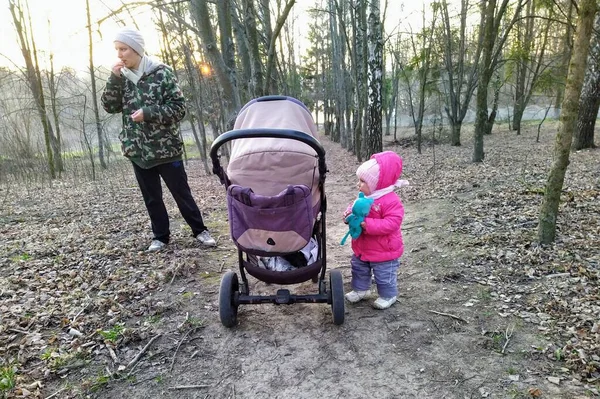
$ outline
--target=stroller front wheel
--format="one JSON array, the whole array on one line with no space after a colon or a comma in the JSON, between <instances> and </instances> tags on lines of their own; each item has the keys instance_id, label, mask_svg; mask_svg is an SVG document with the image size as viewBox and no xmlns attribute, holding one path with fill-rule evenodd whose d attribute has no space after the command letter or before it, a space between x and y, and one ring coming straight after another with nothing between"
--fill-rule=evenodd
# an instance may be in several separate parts
<instances>
[{"instance_id":1,"label":"stroller front wheel","mask_svg":"<svg viewBox=\"0 0 600 399\"><path fill-rule=\"evenodd\" d=\"M219 314L221 322L224 326L229 328L234 326L237 321L238 303L237 299L239 294L239 286L237 274L232 271L228 271L223 276L221 282L219 294Z\"/></svg>"}]
</instances>

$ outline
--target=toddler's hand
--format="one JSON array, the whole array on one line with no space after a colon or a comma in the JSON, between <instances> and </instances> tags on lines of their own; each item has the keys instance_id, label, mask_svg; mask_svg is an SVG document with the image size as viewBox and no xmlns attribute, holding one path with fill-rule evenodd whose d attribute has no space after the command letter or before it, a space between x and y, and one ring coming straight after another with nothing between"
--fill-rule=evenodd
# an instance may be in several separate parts
<instances>
[{"instance_id":1,"label":"toddler's hand","mask_svg":"<svg viewBox=\"0 0 600 399\"><path fill-rule=\"evenodd\" d=\"M366 228L366 221L365 223L364 221L360 223L361 228L364 229Z\"/></svg>"},{"instance_id":2,"label":"toddler's hand","mask_svg":"<svg viewBox=\"0 0 600 399\"><path fill-rule=\"evenodd\" d=\"M348 224L347 217L352 213L351 210L346 210L343 215L343 222L346 224Z\"/></svg>"}]
</instances>

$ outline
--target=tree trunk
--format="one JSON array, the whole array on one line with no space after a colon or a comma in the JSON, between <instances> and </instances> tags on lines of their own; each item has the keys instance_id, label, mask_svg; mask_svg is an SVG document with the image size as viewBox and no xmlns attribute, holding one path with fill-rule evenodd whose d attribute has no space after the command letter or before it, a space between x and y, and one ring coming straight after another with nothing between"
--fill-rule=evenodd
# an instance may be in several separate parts
<instances>
[{"instance_id":1,"label":"tree trunk","mask_svg":"<svg viewBox=\"0 0 600 399\"><path fill-rule=\"evenodd\" d=\"M382 76L383 64L382 60L383 46L382 33L380 15L379 0L372 0L370 4L370 10L368 20L368 39L369 47L368 62L369 68L368 75L369 101L367 109L367 146L366 159L375 153L381 152L383 148L382 143Z\"/></svg>"},{"instance_id":2,"label":"tree trunk","mask_svg":"<svg viewBox=\"0 0 600 399\"><path fill-rule=\"evenodd\" d=\"M538 239L543 244L552 243L555 239L557 218L561 192L567 167L569 163L569 157L573 134L576 126L579 101L585 73L587 58L594 19L597 9L596 0L582 0L580 3L579 14L574 41L573 52L571 58L560 119L554 149L554 161L549 174L545 189L544 197L539 214Z\"/></svg>"},{"instance_id":3,"label":"tree trunk","mask_svg":"<svg viewBox=\"0 0 600 399\"><path fill-rule=\"evenodd\" d=\"M219 33L219 37L224 64L226 68L226 72L229 80L237 92L238 80L236 72L235 55L235 48L232 33L232 23L231 0L216 1L217 14ZM185 32L182 28L180 32Z\"/></svg>"},{"instance_id":4,"label":"tree trunk","mask_svg":"<svg viewBox=\"0 0 600 399\"><path fill-rule=\"evenodd\" d=\"M458 49L454 45L456 38L451 26L447 1L443 0L441 4L440 11L444 28L442 32L443 44L444 70L447 75L446 102L445 110L451 126L451 146L461 146L461 130L463 122L470 105L477 83L477 70L482 50L483 40L478 41L474 54L468 51L467 40L467 16L470 5L468 0L461 0L461 9L458 42ZM485 14L481 12L482 26Z\"/></svg>"},{"instance_id":5,"label":"tree trunk","mask_svg":"<svg viewBox=\"0 0 600 399\"><path fill-rule=\"evenodd\" d=\"M430 70L431 58L431 52L433 44L433 36L435 28L437 12L436 14L435 10L428 31L424 26L422 34L423 42L422 46L425 53L421 63L420 61L419 80L419 86L417 115L415 119L415 131L417 138L417 150L419 154L421 154L422 140L422 129L425 110L426 94ZM415 54L418 52L415 48Z\"/></svg>"},{"instance_id":6,"label":"tree trunk","mask_svg":"<svg viewBox=\"0 0 600 399\"><path fill-rule=\"evenodd\" d=\"M275 29L268 41L269 44L266 71L264 79L264 84L263 93L277 94L277 84L272 75L274 75L273 71L276 57L275 52L275 44L283 26L296 0L289 0L285 8L277 21Z\"/></svg>"},{"instance_id":7,"label":"tree trunk","mask_svg":"<svg viewBox=\"0 0 600 399\"><path fill-rule=\"evenodd\" d=\"M92 180L96 181L96 176L95 161L94 156L93 147L87 135L86 122L87 99L87 95L82 95L83 99L83 113L81 118L81 122L82 126L81 129L82 135L89 159L92 171Z\"/></svg>"},{"instance_id":8,"label":"tree trunk","mask_svg":"<svg viewBox=\"0 0 600 399\"><path fill-rule=\"evenodd\" d=\"M246 39L245 30L244 26L239 17L235 9L232 10L233 26L233 33L237 43L236 50L237 58L240 63L240 72L239 87L242 92L241 95L245 102L251 97L249 83L251 79L251 69L252 69L250 60L248 47Z\"/></svg>"},{"instance_id":9,"label":"tree trunk","mask_svg":"<svg viewBox=\"0 0 600 399\"><path fill-rule=\"evenodd\" d=\"M210 16L208 7L207 0L191 0L190 7L192 14L197 26L199 34L201 38L205 53L211 62L220 85L227 118L231 118L237 110L241 108L239 92L237 86L237 82L232 82L222 55L217 47L214 33L211 28Z\"/></svg>"},{"instance_id":10,"label":"tree trunk","mask_svg":"<svg viewBox=\"0 0 600 399\"><path fill-rule=\"evenodd\" d=\"M524 110L526 106L526 82L531 63L529 59L531 56L532 45L534 36L533 25L534 20L533 16L534 0L530 0L527 5L526 19L519 23L519 29L516 36L519 43L519 49L518 58L516 64L516 71L515 97L512 129L519 135L521 130L521 122Z\"/></svg>"},{"instance_id":11,"label":"tree trunk","mask_svg":"<svg viewBox=\"0 0 600 399\"><path fill-rule=\"evenodd\" d=\"M331 40L331 47L332 69L331 77L333 86L333 90L331 96L334 105L332 109L334 118L334 123L331 136L332 141L336 142L340 142L341 128L343 121L343 111L341 104L343 78L342 71L342 45L338 28L338 19L341 18L336 9L336 0L330 0L329 3L329 28Z\"/></svg>"},{"instance_id":12,"label":"tree trunk","mask_svg":"<svg viewBox=\"0 0 600 399\"><path fill-rule=\"evenodd\" d=\"M198 69L194 67L190 48L189 43L182 43L185 63L188 79L188 83L193 94L192 98L195 112L193 112L190 121L195 142L199 152L205 171L207 175L210 173L206 148L207 146L206 133L203 121L203 110L201 92L200 88L196 85L196 78L200 78ZM195 125L197 121L200 132L200 138L198 135ZM188 40L186 35L184 40Z\"/></svg>"},{"instance_id":13,"label":"tree trunk","mask_svg":"<svg viewBox=\"0 0 600 399\"><path fill-rule=\"evenodd\" d=\"M561 64L559 67L558 73L562 80L557 84L557 88L555 100L555 117L559 116L563 99L565 88L564 82L566 77L570 59L573 49L573 42L572 44L573 33L570 21L573 21L574 4L572 1L568 1L568 11L565 20L567 21L565 31L563 38L563 49L562 53L563 55Z\"/></svg>"},{"instance_id":14,"label":"tree trunk","mask_svg":"<svg viewBox=\"0 0 600 399\"><path fill-rule=\"evenodd\" d=\"M256 20L257 16L254 4L254 0L243 0L243 18L248 45L251 68L250 93L252 97L259 97L264 95L264 77L263 73L261 59L259 43L258 32L256 25Z\"/></svg>"},{"instance_id":15,"label":"tree trunk","mask_svg":"<svg viewBox=\"0 0 600 399\"><path fill-rule=\"evenodd\" d=\"M93 59L93 44L89 0L86 0L87 27L88 31L88 35L89 51L88 55L89 59L89 68L91 83L91 88L92 104L96 126L98 142L98 157L102 169L107 169L107 165L105 159L104 143L102 125L100 120L98 103L97 98L97 92L95 70Z\"/></svg>"},{"instance_id":16,"label":"tree trunk","mask_svg":"<svg viewBox=\"0 0 600 399\"><path fill-rule=\"evenodd\" d=\"M494 85L494 94L492 102L492 109L488 117L484 134L487 135L491 135L493 127L497 113L499 104L499 100L500 90L502 86L502 82L499 73L498 73L495 80Z\"/></svg>"},{"instance_id":17,"label":"tree trunk","mask_svg":"<svg viewBox=\"0 0 600 399\"><path fill-rule=\"evenodd\" d=\"M487 131L491 131L491 123L495 118L498 92L495 92L493 115L488 116L487 100L488 94L488 87L502 54L502 50L512 28L520 16L522 7L528 0L519 0L512 5L510 21L504 21L509 8L509 0L502 0L496 9L497 4L496 0L482 1L482 8L481 31L484 37L480 37L482 49L482 61L479 66L478 75L479 73L476 101L477 105L474 135L474 143L473 162L482 162L484 158L483 138ZM499 85L494 88L499 91Z\"/></svg>"},{"instance_id":18,"label":"tree trunk","mask_svg":"<svg viewBox=\"0 0 600 399\"><path fill-rule=\"evenodd\" d=\"M587 148L594 148L594 135L595 125L600 105L600 70L599 66L600 58L600 14L596 18L594 29L595 31L592 35L587 63L587 69L579 102L579 111L577 123L577 128L574 133L572 148L575 151Z\"/></svg>"},{"instance_id":19,"label":"tree trunk","mask_svg":"<svg viewBox=\"0 0 600 399\"><path fill-rule=\"evenodd\" d=\"M38 115L43 128L49 174L51 179L56 179L56 174L52 144L55 139L50 122L46 112L46 107L45 100L37 56L34 37L30 28L29 33L24 25L25 19L22 7L19 0L9 0L9 6L18 37L21 50L26 65L27 77L27 81L34 98ZM29 41L31 39L31 48Z\"/></svg>"},{"instance_id":20,"label":"tree trunk","mask_svg":"<svg viewBox=\"0 0 600 399\"><path fill-rule=\"evenodd\" d=\"M362 30L361 39L358 44L361 48L362 59L358 67L360 68L361 88L358 92L362 103L361 108L362 112L361 119L357 122L361 124L360 131L360 140L359 149L361 151L356 153L359 161L367 158L367 129L368 120L367 111L368 89L368 61L369 47L367 33L368 29L367 12L367 5L369 4L367 0L360 0L361 6L359 16L359 30Z\"/></svg>"},{"instance_id":21,"label":"tree trunk","mask_svg":"<svg viewBox=\"0 0 600 399\"><path fill-rule=\"evenodd\" d=\"M473 162L482 162L484 159L484 135L487 130L488 118L488 88L492 75L492 70L491 66L492 60L492 54L494 43L494 16L496 4L496 0L489 0L482 3L482 13L484 13L484 17L481 21L485 24L480 27L484 35L482 46L482 64L480 65L476 99L476 117L474 129L474 143Z\"/></svg>"},{"instance_id":22,"label":"tree trunk","mask_svg":"<svg viewBox=\"0 0 600 399\"><path fill-rule=\"evenodd\" d=\"M366 30L366 0L358 0L356 4L354 17L352 18L354 35L354 70L356 83L355 100L356 108L353 122L354 130L353 134L354 152L359 162L363 159L362 149L364 140L365 100L367 95L366 84L367 75L366 72L366 37L364 33Z\"/></svg>"},{"instance_id":23,"label":"tree trunk","mask_svg":"<svg viewBox=\"0 0 600 399\"><path fill-rule=\"evenodd\" d=\"M59 178L64 170L64 165L62 155L62 148L61 133L59 121L58 98L58 91L56 85L56 79L54 69L53 55L51 52L50 57L50 72L48 78L50 95L51 107L54 124L56 131L55 139L52 144L54 156L54 161L55 169L59 172Z\"/></svg>"}]
</instances>

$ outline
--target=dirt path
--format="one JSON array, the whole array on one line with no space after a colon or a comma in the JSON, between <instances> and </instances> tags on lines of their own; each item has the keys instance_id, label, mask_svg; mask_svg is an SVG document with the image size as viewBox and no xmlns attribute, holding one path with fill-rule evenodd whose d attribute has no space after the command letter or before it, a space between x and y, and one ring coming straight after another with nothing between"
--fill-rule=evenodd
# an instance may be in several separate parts
<instances>
[{"instance_id":1,"label":"dirt path","mask_svg":"<svg viewBox=\"0 0 600 399\"><path fill-rule=\"evenodd\" d=\"M48 306L31 320L23 317L6 342L26 344L30 336L21 331L36 322L38 348L21 365L29 371L26 382L45 381L37 397L114 399L187 398L579 398L589 397L581 385L563 379L558 385L547 380L555 364L540 350L549 344L534 324L503 314L504 299L474 277L461 246L449 242L452 221L462 214L463 205L476 194L475 188L463 190L461 195L444 196L443 191L429 199L415 199L421 182L416 180L403 196L406 213L404 224L405 251L399 273L400 301L385 312L372 309L369 301L347 306L344 325L333 326L331 309L327 304L245 305L239 308L239 325L229 330L221 325L218 314L218 295L221 276L228 268L237 272L236 250L228 238L224 191L214 176L204 176L199 162L193 160L188 167L191 184L211 230L222 238L217 249L201 249L193 242L171 199L167 205L173 218L173 238L168 251L152 255L141 251L148 242L148 221L129 169L118 170L109 181L119 180L118 185L101 186L76 184L78 192L65 185L8 202L2 215L5 267L0 268L0 297L11 317L33 312L34 306ZM324 138L329 168L326 185L328 204L327 225L328 267L342 270L346 291L350 290L350 245L340 246L339 241L346 231L339 214L355 196L356 159L339 146ZM405 157L407 176L410 181L415 168L425 169L426 159L417 157L413 149L397 149ZM100 338L98 330L106 330L122 322L123 329L113 340ZM253 280L250 292L267 292L275 288ZM291 287L292 291L316 292L316 287L310 282ZM81 340L68 334L68 326L78 328L86 337ZM18 303L20 296L29 302Z\"/></svg>"},{"instance_id":2,"label":"dirt path","mask_svg":"<svg viewBox=\"0 0 600 399\"><path fill-rule=\"evenodd\" d=\"M106 384L94 397L101 398L317 398L370 398L525 398L539 391L546 398L576 397L577 387L556 387L545 379L546 360L530 350L532 346L542 345L533 329L518 320L508 320L497 317L496 305L484 292L481 286L464 276L459 254L446 247L443 238L450 220L458 210L447 200L436 199L414 203L405 200L406 216L404 226L406 250L399 275L401 297L398 304L386 311L373 310L368 302L346 306L346 322L340 327L332 325L331 309L326 305L247 305L239 308L239 326L228 330L219 324L217 304L218 282L222 271L230 267L237 270L233 248L225 239L219 250L203 252L198 272L161 288L155 300L179 297L186 292L193 292L188 302L180 301L172 311L163 313L156 331L164 334L143 360L131 378ZM337 245L347 228L340 222L339 213L355 195L354 174L357 162L341 148L325 139L328 161L332 167L326 183L329 207L328 218L328 267L342 269L346 292L350 289L349 248ZM271 288L258 281L252 287L253 292L266 292ZM125 354L130 357L147 342L141 342ZM312 284L304 283L297 290L314 290ZM513 333L508 339L498 336L499 332ZM200 187L205 177L198 177Z\"/></svg>"}]
</instances>

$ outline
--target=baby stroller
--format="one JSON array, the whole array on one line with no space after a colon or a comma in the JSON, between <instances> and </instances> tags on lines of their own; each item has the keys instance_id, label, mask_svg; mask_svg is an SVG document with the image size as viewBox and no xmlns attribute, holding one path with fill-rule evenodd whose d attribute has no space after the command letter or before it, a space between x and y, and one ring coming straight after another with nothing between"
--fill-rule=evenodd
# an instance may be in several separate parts
<instances>
[{"instance_id":1,"label":"baby stroller","mask_svg":"<svg viewBox=\"0 0 600 399\"><path fill-rule=\"evenodd\" d=\"M235 272L228 270L221 279L219 296L219 314L223 326L231 327L236 324L239 304L263 304L326 303L331 305L334 324L339 325L344 322L344 293L342 275L339 270L331 270L326 283L326 253L325 230L326 198L323 190L326 172L325 151L316 138L317 129L310 112L302 102L292 97L280 96L266 96L252 100L241 109L235 121L234 129L219 136L212 145L210 155L215 173L227 190L227 202L231 237L238 249L240 280ZM288 285L301 283L310 280L318 284L318 293L305 295L292 294L287 288L278 289L275 295L251 295L246 273L268 284ZM226 171L220 163L219 148L231 141L231 151ZM282 271L268 267L274 259L291 266Z\"/></svg>"}]
</instances>

